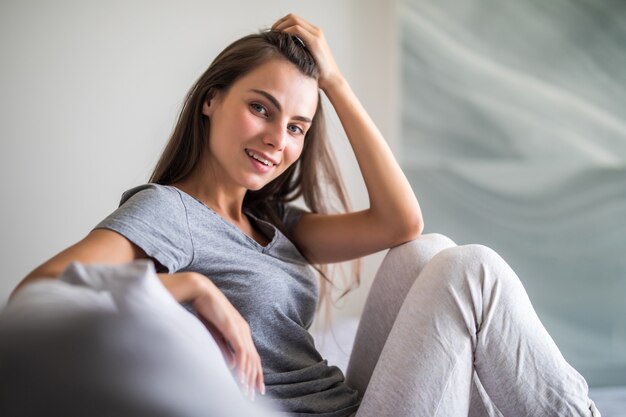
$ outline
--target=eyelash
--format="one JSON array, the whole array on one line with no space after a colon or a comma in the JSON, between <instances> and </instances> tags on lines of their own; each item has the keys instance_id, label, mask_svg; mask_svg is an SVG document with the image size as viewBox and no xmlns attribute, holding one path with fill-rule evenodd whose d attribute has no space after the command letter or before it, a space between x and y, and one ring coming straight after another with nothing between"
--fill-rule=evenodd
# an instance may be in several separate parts
<instances>
[{"instance_id":1,"label":"eyelash","mask_svg":"<svg viewBox=\"0 0 626 417\"><path fill-rule=\"evenodd\" d=\"M254 112L262 114L266 116L270 115L266 107L261 104L257 103L252 103L251 102L250 107ZM288 129L293 133L304 135L304 132L302 128L296 125L288 125ZM292 131L291 128L295 128L298 130L296 131Z\"/></svg>"},{"instance_id":2,"label":"eyelash","mask_svg":"<svg viewBox=\"0 0 626 417\"><path fill-rule=\"evenodd\" d=\"M251 103L250 106L254 112L260 113L262 112L258 109L261 108L263 112L264 111L266 115L269 113L267 109L262 105L258 103Z\"/></svg>"},{"instance_id":3,"label":"eyelash","mask_svg":"<svg viewBox=\"0 0 626 417\"><path fill-rule=\"evenodd\" d=\"M292 127L295 127L298 131L293 133L297 133L303 135L304 135L304 133L303 129L296 125L290 125L289 124L288 129Z\"/></svg>"}]
</instances>

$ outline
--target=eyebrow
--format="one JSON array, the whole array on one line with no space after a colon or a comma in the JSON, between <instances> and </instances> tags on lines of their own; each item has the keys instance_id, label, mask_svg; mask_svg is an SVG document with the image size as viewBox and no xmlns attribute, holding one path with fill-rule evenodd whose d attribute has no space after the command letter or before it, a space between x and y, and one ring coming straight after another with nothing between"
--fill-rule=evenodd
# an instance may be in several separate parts
<instances>
[{"instance_id":1,"label":"eyebrow","mask_svg":"<svg viewBox=\"0 0 626 417\"><path fill-rule=\"evenodd\" d=\"M274 96L267 92L263 90L253 89L249 90L259 94L263 96L268 100L280 111L282 111L282 107L279 102ZM308 123L312 123L312 119L309 118L304 116L294 116L293 119L294 119Z\"/></svg>"}]
</instances>

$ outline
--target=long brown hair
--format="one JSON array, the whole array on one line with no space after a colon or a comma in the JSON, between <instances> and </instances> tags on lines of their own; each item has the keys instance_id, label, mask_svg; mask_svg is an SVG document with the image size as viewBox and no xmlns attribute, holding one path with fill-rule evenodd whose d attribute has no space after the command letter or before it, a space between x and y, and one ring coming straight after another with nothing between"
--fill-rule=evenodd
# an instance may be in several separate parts
<instances>
[{"instance_id":1,"label":"long brown hair","mask_svg":"<svg viewBox=\"0 0 626 417\"><path fill-rule=\"evenodd\" d=\"M284 59L296 66L302 74L315 79L319 78L319 70L313 58L301 44L284 32L264 31L257 34L248 35L232 43L221 52L191 88L184 101L181 112L173 132L150 178L150 182L167 185L183 180L196 168L205 154L210 121L202 112L203 105L215 91L225 92L241 77L271 59ZM279 214L280 207L301 197L310 212L326 214L350 209L344 186L329 144L321 98L318 96L318 105L306 137L300 158L281 175L259 190L247 192L242 206L274 224L290 238ZM327 277L327 266L318 264L316 268L322 277L320 303L327 299L331 289ZM356 265L354 278L342 296L359 283L358 270Z\"/></svg>"}]
</instances>

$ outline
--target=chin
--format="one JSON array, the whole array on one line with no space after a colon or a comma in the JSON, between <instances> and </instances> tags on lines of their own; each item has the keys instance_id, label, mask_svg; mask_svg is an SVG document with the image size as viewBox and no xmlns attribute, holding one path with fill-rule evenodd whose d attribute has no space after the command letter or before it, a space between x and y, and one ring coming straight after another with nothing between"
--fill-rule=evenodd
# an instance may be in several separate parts
<instances>
[{"instance_id":1,"label":"chin","mask_svg":"<svg viewBox=\"0 0 626 417\"><path fill-rule=\"evenodd\" d=\"M259 186L253 186L247 187L247 190L250 191L258 191L260 190L265 186L263 185Z\"/></svg>"},{"instance_id":2,"label":"chin","mask_svg":"<svg viewBox=\"0 0 626 417\"><path fill-rule=\"evenodd\" d=\"M246 189L250 191L258 191L260 190L267 185L271 181L249 181L245 186Z\"/></svg>"},{"instance_id":3,"label":"chin","mask_svg":"<svg viewBox=\"0 0 626 417\"><path fill-rule=\"evenodd\" d=\"M277 179L280 175L271 175L271 177L261 177L247 178L247 181L242 181L246 189L250 191L258 191ZM284 171L280 173L282 174Z\"/></svg>"}]
</instances>

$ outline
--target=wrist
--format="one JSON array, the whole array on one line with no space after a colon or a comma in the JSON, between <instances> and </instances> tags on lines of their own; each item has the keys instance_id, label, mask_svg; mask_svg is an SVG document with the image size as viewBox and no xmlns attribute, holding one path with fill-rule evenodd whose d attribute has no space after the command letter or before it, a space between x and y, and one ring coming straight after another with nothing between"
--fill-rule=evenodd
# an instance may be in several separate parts
<instances>
[{"instance_id":1,"label":"wrist","mask_svg":"<svg viewBox=\"0 0 626 417\"><path fill-rule=\"evenodd\" d=\"M193 304L197 301L202 300L208 300L213 303L218 295L219 290L215 284L209 279L205 276L201 274L194 272L190 272L189 283L191 290L192 298L188 301Z\"/></svg>"},{"instance_id":2,"label":"wrist","mask_svg":"<svg viewBox=\"0 0 626 417\"><path fill-rule=\"evenodd\" d=\"M336 75L325 78L319 80L319 86L327 95L333 91L341 88L347 84L347 82L341 73L337 73Z\"/></svg>"},{"instance_id":3,"label":"wrist","mask_svg":"<svg viewBox=\"0 0 626 417\"><path fill-rule=\"evenodd\" d=\"M189 297L187 301L193 302L196 299L202 295L206 292L205 287L201 279L202 278L199 274L192 272L188 272L186 275L186 285L188 292Z\"/></svg>"}]
</instances>

